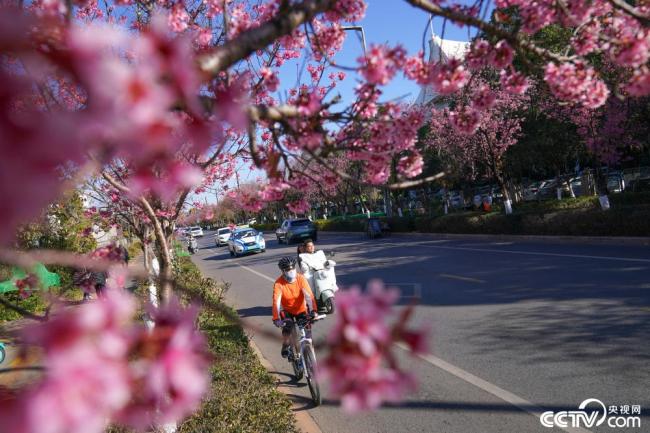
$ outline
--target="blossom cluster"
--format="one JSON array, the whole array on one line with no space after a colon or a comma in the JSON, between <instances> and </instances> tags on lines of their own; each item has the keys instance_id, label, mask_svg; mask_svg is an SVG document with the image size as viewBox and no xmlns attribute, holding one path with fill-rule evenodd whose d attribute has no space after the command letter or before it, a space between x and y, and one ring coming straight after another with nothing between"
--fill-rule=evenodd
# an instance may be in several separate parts
<instances>
[{"instance_id":1,"label":"blossom cluster","mask_svg":"<svg viewBox=\"0 0 650 433\"><path fill-rule=\"evenodd\" d=\"M366 293L362 293L359 287L353 287L337 294L336 303L336 322L328 337L330 351L322 363L319 372L329 383L331 392L334 397L340 397L343 409L350 412L374 409L383 403L396 401L403 397L404 393L415 388L415 381L413 376L399 368L393 351L396 343L405 343L412 353L418 354L427 353L428 328L413 329L406 326L412 311L410 307L398 314L394 309L394 305L398 300L400 292L396 289L386 289L380 280L369 281ZM392 317L395 323L389 323Z\"/></svg>"},{"instance_id":2,"label":"blossom cluster","mask_svg":"<svg viewBox=\"0 0 650 433\"><path fill-rule=\"evenodd\" d=\"M0 416L3 420L0 431L19 433L38 433L103 432L110 419L138 429L178 420L196 408L207 389L208 379L206 370L208 363L203 337L193 328L197 310L183 309L175 299L166 306L151 312L157 326L150 331L134 323L135 303L130 295L121 290L110 290L104 298L55 316L47 323L28 326L22 330L22 337L27 344L38 346L43 349L42 362L45 371L36 383L22 390L13 398L4 400L0 408Z\"/></svg>"}]
</instances>

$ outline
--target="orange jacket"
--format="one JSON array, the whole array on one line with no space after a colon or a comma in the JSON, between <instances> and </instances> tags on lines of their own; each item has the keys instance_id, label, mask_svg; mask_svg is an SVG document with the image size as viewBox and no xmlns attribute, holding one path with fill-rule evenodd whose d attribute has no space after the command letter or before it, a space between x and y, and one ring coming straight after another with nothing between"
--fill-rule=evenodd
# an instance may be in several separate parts
<instances>
[{"instance_id":1,"label":"orange jacket","mask_svg":"<svg viewBox=\"0 0 650 433\"><path fill-rule=\"evenodd\" d=\"M285 311L293 315L307 312L307 306L311 311L315 311L315 299L309 284L303 275L297 274L296 280L291 284L281 275L274 284L273 291L273 301L272 308L273 320L278 320L280 311Z\"/></svg>"}]
</instances>

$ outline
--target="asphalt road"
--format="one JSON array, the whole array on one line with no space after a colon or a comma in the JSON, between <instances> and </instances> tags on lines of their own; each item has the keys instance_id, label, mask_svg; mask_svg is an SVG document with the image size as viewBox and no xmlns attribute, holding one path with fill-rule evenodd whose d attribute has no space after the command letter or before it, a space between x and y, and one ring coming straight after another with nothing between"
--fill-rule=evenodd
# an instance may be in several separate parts
<instances>
[{"instance_id":1,"label":"asphalt road","mask_svg":"<svg viewBox=\"0 0 650 433\"><path fill-rule=\"evenodd\" d=\"M538 415L543 411L576 410L582 401L595 397L608 406L637 405L641 407L641 428L611 428L604 424L581 432L650 432L650 257L648 247L538 242L499 242L438 238L432 235L411 235L372 240L363 239L359 234L344 235L320 233L318 249L335 250L339 286L364 285L371 278L382 278L387 284L402 288L402 305L418 299L415 320L432 324L431 355L425 359L407 356L398 349L404 368L418 375L420 387L401 404L384 407L375 412L353 416L344 414L325 391L325 405L313 409L305 383L294 384L290 378L291 366L280 357L279 342L253 336L254 341L291 389L290 394L300 410L307 410L325 433L406 432L558 432L562 429L542 427ZM225 247L215 248L212 233L207 231L194 260L206 275L232 283L226 299L246 321L271 328L271 306L272 282L278 275L276 264L281 255L295 255L296 246L278 245L273 236L267 236L267 252L231 259ZM314 328L315 339L323 338L334 321L331 317Z\"/></svg>"}]
</instances>

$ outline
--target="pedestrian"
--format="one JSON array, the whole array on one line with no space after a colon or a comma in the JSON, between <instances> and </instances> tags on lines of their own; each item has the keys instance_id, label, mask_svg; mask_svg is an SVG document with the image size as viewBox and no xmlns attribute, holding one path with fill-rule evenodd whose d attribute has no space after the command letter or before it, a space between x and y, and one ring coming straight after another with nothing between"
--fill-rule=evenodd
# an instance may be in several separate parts
<instances>
[{"instance_id":1,"label":"pedestrian","mask_svg":"<svg viewBox=\"0 0 650 433\"><path fill-rule=\"evenodd\" d=\"M98 299L104 297L104 291L106 284L107 277L105 272L101 271L97 272L94 272L95 286L95 290L97 298Z\"/></svg>"}]
</instances>

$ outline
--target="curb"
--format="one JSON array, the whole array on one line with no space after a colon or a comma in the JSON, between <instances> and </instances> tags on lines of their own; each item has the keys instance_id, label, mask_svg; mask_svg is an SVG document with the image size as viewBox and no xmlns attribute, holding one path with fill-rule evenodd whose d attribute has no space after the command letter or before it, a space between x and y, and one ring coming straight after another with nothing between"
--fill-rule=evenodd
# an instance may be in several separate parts
<instances>
[{"instance_id":1,"label":"curb","mask_svg":"<svg viewBox=\"0 0 650 433\"><path fill-rule=\"evenodd\" d=\"M647 246L650 245L650 237L614 237L592 236L566 236L560 235L556 236L542 235L519 235L497 234L463 234L441 233L401 232L393 232L391 236L403 237L416 235L425 236L433 236L439 238L477 240L506 241L535 241L542 242L571 243L594 244L600 245L607 244L615 244ZM349 232L327 231L322 231L319 233L338 235L362 234L365 232Z\"/></svg>"},{"instance_id":2,"label":"curb","mask_svg":"<svg viewBox=\"0 0 650 433\"><path fill-rule=\"evenodd\" d=\"M316 422L308 412L304 411L294 411L293 413L296 420L297 427L304 433L323 433ZM249 345L257 357L264 368L270 373L274 368L270 362L265 358L251 337L248 337ZM289 392L288 388L281 386L277 386L277 389L284 394L288 394ZM276 379L276 383L280 381L280 377L275 374L271 375ZM295 409L296 405L292 403L292 407Z\"/></svg>"}]
</instances>

